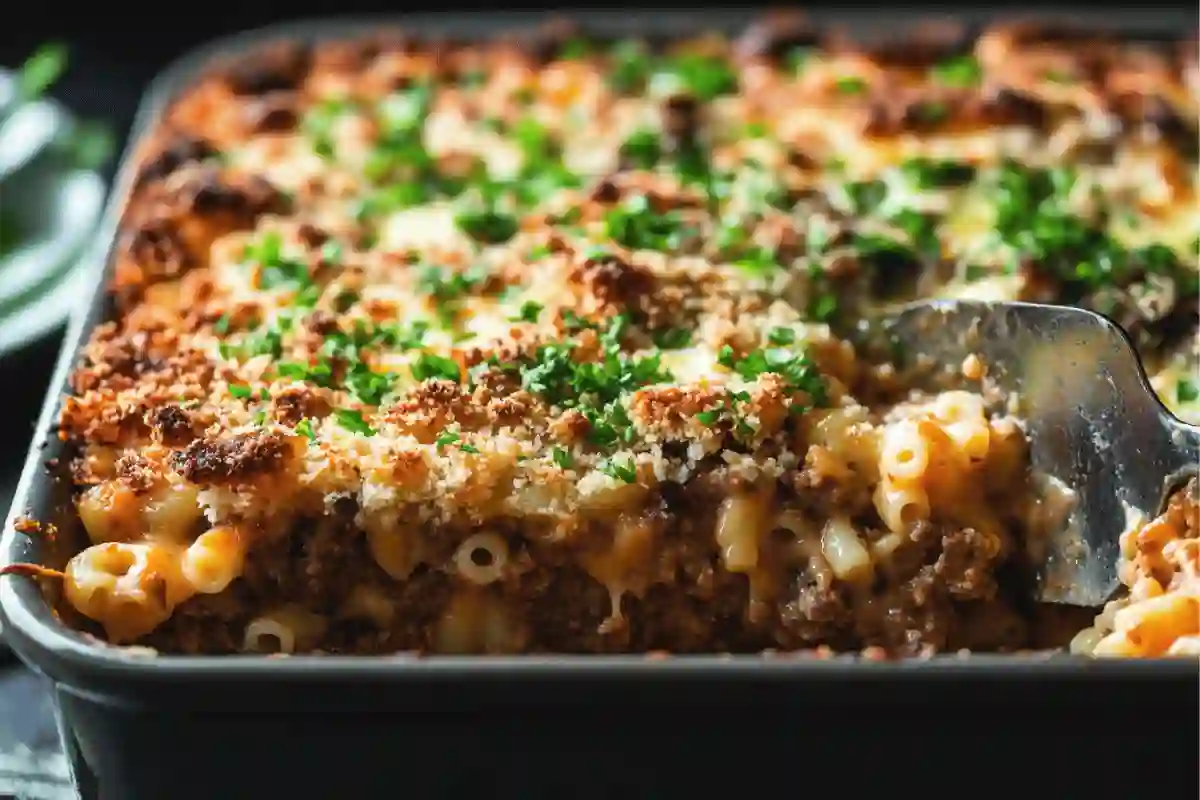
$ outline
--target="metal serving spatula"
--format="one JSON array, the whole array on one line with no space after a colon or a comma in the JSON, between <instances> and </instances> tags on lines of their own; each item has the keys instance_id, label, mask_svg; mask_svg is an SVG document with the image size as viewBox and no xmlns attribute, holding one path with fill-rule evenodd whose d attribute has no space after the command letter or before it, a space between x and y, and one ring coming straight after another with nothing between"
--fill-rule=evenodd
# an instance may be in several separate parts
<instances>
[{"instance_id":1,"label":"metal serving spatula","mask_svg":"<svg viewBox=\"0 0 1200 800\"><path fill-rule=\"evenodd\" d=\"M1128 526L1131 512L1153 517L1167 494L1200 469L1200 428L1175 419L1159 402L1127 336L1116 324L1099 314L1073 308L1014 302L933 301L908 305L882 323L880 329L907 352L956 369L968 355L978 355L1001 389L1019 393L1019 417L1024 421L1035 473L1052 477L1075 493L1073 509L1061 528L1051 532L1040 559L1037 595L1044 602L1097 606L1109 600L1118 587L1119 536Z\"/></svg>"}]
</instances>

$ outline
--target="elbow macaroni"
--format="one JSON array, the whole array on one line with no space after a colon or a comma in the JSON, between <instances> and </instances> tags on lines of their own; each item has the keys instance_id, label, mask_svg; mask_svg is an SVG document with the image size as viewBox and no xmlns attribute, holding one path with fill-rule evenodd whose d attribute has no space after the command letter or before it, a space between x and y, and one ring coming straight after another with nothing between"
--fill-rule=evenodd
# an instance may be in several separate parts
<instances>
[{"instance_id":1,"label":"elbow macaroni","mask_svg":"<svg viewBox=\"0 0 1200 800\"><path fill-rule=\"evenodd\" d=\"M503 575L508 559L508 546L504 539L496 533L482 532L471 536L463 542L455 552L454 563L456 573L474 585L483 586L499 580Z\"/></svg>"},{"instance_id":2,"label":"elbow macaroni","mask_svg":"<svg viewBox=\"0 0 1200 800\"><path fill-rule=\"evenodd\" d=\"M324 634L328 626L328 620L322 616L295 605L287 605L252 620L245 629L243 649L248 652L289 654L312 649Z\"/></svg>"},{"instance_id":3,"label":"elbow macaroni","mask_svg":"<svg viewBox=\"0 0 1200 800\"><path fill-rule=\"evenodd\" d=\"M1069 646L1072 652L1100 657L1196 657L1200 654L1200 501L1197 497L1197 485L1194 478L1190 485L1172 496L1163 515L1129 530L1122 538L1122 551L1126 560L1118 574L1128 590L1127 596L1110 602L1096 619L1095 625L1076 636Z\"/></svg>"},{"instance_id":4,"label":"elbow macaroni","mask_svg":"<svg viewBox=\"0 0 1200 800\"><path fill-rule=\"evenodd\" d=\"M202 534L184 551L182 559L182 573L197 593L214 594L221 592L235 579L240 576L245 556L245 543L241 534L236 528L229 526L217 526Z\"/></svg>"},{"instance_id":5,"label":"elbow macaroni","mask_svg":"<svg viewBox=\"0 0 1200 800\"><path fill-rule=\"evenodd\" d=\"M100 623L113 642L130 642L151 631L170 617L176 606L192 595L194 590L180 570L180 551L175 547L157 544L109 542L87 548L69 561L64 574L64 591L71 604L84 615Z\"/></svg>"}]
</instances>

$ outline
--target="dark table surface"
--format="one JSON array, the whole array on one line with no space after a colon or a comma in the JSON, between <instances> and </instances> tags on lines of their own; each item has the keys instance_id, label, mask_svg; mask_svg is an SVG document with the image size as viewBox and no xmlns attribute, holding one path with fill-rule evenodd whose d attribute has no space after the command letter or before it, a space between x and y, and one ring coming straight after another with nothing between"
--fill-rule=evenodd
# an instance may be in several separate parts
<instances>
[{"instance_id":1,"label":"dark table surface","mask_svg":"<svg viewBox=\"0 0 1200 800\"><path fill-rule=\"evenodd\" d=\"M276 15L268 3L240 2L203 14L188 14L185 22L113 13L100 16L68 14L54 3L22 11L21 23L8 26L0 40L0 65L16 65L40 43L52 38L63 40L71 47L71 68L53 93L79 116L107 121L122 139L130 124L143 87L161 68L185 50L219 34L269 23ZM52 800L75 796L69 786L64 758L59 754L49 694L41 679L20 666L0 646L0 797L45 798ZM7 508L59 346L60 331L23 351L0 360L0 404L9 423L0 427L0 506ZM353 13L371 6L350 3L295 5L288 5L291 16L319 13ZM439 8L463 10L469 6L442 3ZM1194 712L1187 735L1194 739ZM1163 770L1174 771L1182 765L1162 765ZM1194 760L1184 771L1197 772Z\"/></svg>"}]
</instances>

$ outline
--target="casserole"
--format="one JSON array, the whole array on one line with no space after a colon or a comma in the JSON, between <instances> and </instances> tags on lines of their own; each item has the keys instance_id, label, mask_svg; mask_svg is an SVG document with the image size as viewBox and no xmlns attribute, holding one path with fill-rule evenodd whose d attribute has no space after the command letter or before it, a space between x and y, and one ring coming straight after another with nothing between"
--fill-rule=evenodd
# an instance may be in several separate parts
<instances>
[{"instance_id":1,"label":"casserole","mask_svg":"<svg viewBox=\"0 0 1200 800\"><path fill-rule=\"evenodd\" d=\"M611 696L635 676L667 697L687 697L722 683L724 699L744 701L779 697L768 690L803 674L814 686L852 688L861 698L878 697L882 679L906 681L911 676L993 677L998 667L1018 682L1022 677L1131 675L1186 676L1195 670L1188 664L1121 665L1080 663L1047 658L942 660L904 666L827 663L788 659L678 659L657 663L638 658L604 658L593 661L552 656L459 661L398 656L367 660L336 656L273 659L230 657L215 659L151 655L143 651L102 649L51 621L50 611L34 597L30 587L9 579L0 584L0 601L18 651L58 681L60 705L86 762L96 765L104 780L125 788L122 797L169 785L134 764L147 756L133 742L159 733L167 722L139 711L169 703L175 719L194 714L196 731L220 723L204 713L238 708L253 694L256 709L287 698L301 680L320 687L352 676L353 683L340 683L336 699L317 692L305 699L313 710L400 709L465 707L460 703L498 702L516 684L538 685L546 700L580 699L571 684L586 680L589 703ZM43 491L29 502L36 517L50 520L49 511L69 507L70 483L60 474L57 481L37 484ZM132 162L125 168L110 222L114 231L118 216L138 211L125 206L139 177ZM223 460L199 448L179 463L194 477L219 469ZM161 93L177 96L178 84L215 53L202 53L182 63L178 79L169 79ZM70 341L82 343L84 332L110 311L98 305L74 324ZM23 561L30 543L10 531L6 534L7 560ZM207 693L188 692L181 681L196 674L193 669L210 670ZM124 629L119 622L108 630L112 639L137 639L148 631ZM163 112L164 97L159 96L143 115L142 124L153 124ZM22 484L28 492L44 454L33 454ZM253 398L263 388L233 381L230 394ZM444 431L424 445L465 451L458 435L438 445ZM665 14L650 17L654 30L667 30L680 20ZM492 675L489 683L469 682L474 688L455 687L469 674ZM221 46L221 53L235 53L253 40L246 37ZM325 740L344 735L349 723L331 724ZM357 413L350 426L374 429L376 422ZM75 354L67 349L59 373L64 379ZM41 422L51 424L57 404L51 399ZM348 30L332 25L320 28L323 37ZM124 269L118 252L109 252L113 267ZM228 758L232 745L211 743ZM454 26L460 36L470 31L471 24ZM473 439L465 443L477 451L486 445ZM118 283L137 286L139 280L124 280L118 272ZM124 725L116 737L100 733ZM791 698L799 702L807 691L797 691ZM409 228L419 228L423 222L408 220ZM731 20L709 20L705 28ZM279 29L312 33L314 28ZM804 402L816 400L806 388ZM280 725L263 717L263 725ZM806 374L797 368L797 383ZM361 746L361 732L352 739Z\"/></svg>"}]
</instances>

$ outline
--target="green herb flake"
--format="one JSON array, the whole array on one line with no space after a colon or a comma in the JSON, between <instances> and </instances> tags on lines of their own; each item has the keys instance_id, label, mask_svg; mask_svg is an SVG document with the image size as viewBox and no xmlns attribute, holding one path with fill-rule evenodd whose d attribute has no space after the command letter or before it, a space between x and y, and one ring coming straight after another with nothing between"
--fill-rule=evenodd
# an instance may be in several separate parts
<instances>
[{"instance_id":1,"label":"green herb flake","mask_svg":"<svg viewBox=\"0 0 1200 800\"><path fill-rule=\"evenodd\" d=\"M670 251L678 249L685 230L682 219L676 211L668 211L660 214L651 207L649 199L644 195L636 195L627 199L623 204L608 211L605 217L606 235L620 244L631 249Z\"/></svg>"},{"instance_id":2,"label":"green herb flake","mask_svg":"<svg viewBox=\"0 0 1200 800\"><path fill-rule=\"evenodd\" d=\"M822 291L814 294L810 301L807 311L809 317L819 322L828 323L832 321L838 311L838 297L830 291Z\"/></svg>"},{"instance_id":3,"label":"green herb flake","mask_svg":"<svg viewBox=\"0 0 1200 800\"><path fill-rule=\"evenodd\" d=\"M369 437L374 435L376 432L364 419L361 412L356 410L336 409L334 415L337 423L345 429L353 433Z\"/></svg>"},{"instance_id":4,"label":"green herb flake","mask_svg":"<svg viewBox=\"0 0 1200 800\"><path fill-rule=\"evenodd\" d=\"M969 264L964 267L963 276L967 282L974 282L985 278L991 273L987 267L979 265Z\"/></svg>"},{"instance_id":5,"label":"green herb flake","mask_svg":"<svg viewBox=\"0 0 1200 800\"><path fill-rule=\"evenodd\" d=\"M316 441L317 436L312 426L312 422L310 418L305 418L295 425L295 432L300 435L304 436L311 441Z\"/></svg>"},{"instance_id":6,"label":"green herb flake","mask_svg":"<svg viewBox=\"0 0 1200 800\"><path fill-rule=\"evenodd\" d=\"M334 241L327 241L321 248L320 253L320 257L323 262L332 265L340 265L343 257L343 249L341 243Z\"/></svg>"},{"instance_id":7,"label":"green herb flake","mask_svg":"<svg viewBox=\"0 0 1200 800\"><path fill-rule=\"evenodd\" d=\"M867 82L861 78L856 76L847 76L836 79L835 85L837 92L844 95L857 95L865 93L868 87Z\"/></svg>"},{"instance_id":8,"label":"green herb flake","mask_svg":"<svg viewBox=\"0 0 1200 800\"><path fill-rule=\"evenodd\" d=\"M776 347L754 350L739 358L727 344L718 354L719 363L739 374L747 381L754 381L760 374L772 373L777 374L785 380L790 389L806 393L815 405L823 405L827 399L827 387L823 378L807 355Z\"/></svg>"},{"instance_id":9,"label":"green herb flake","mask_svg":"<svg viewBox=\"0 0 1200 800\"><path fill-rule=\"evenodd\" d=\"M754 139L765 138L769 133L769 128L764 122L752 122L745 125L744 134L747 138Z\"/></svg>"},{"instance_id":10,"label":"green herb flake","mask_svg":"<svg viewBox=\"0 0 1200 800\"><path fill-rule=\"evenodd\" d=\"M949 160L936 160L924 158L913 158L902 163L900 167L902 174L919 189L934 189L961 186L972 181L976 173L975 167L968 163Z\"/></svg>"},{"instance_id":11,"label":"green herb flake","mask_svg":"<svg viewBox=\"0 0 1200 800\"><path fill-rule=\"evenodd\" d=\"M615 479L631 484L636 482L637 478L637 471L631 456L624 463L620 463L614 458L606 460L599 465L598 469L603 473Z\"/></svg>"},{"instance_id":12,"label":"green herb flake","mask_svg":"<svg viewBox=\"0 0 1200 800\"><path fill-rule=\"evenodd\" d=\"M620 156L622 161L637 169L646 170L651 170L657 165L662 156L662 150L659 135L653 131L643 129L634 132L620 147Z\"/></svg>"},{"instance_id":13,"label":"green herb flake","mask_svg":"<svg viewBox=\"0 0 1200 800\"><path fill-rule=\"evenodd\" d=\"M480 450L472 445L463 442L459 433L452 430L448 430L440 434L435 441L435 447L440 450L449 445L455 445L463 452L471 454L479 454Z\"/></svg>"},{"instance_id":14,"label":"green herb flake","mask_svg":"<svg viewBox=\"0 0 1200 800\"><path fill-rule=\"evenodd\" d=\"M1179 403L1191 403L1200 398L1200 386L1195 382L1186 378L1180 378L1176 385L1176 396Z\"/></svg>"},{"instance_id":15,"label":"green herb flake","mask_svg":"<svg viewBox=\"0 0 1200 800\"><path fill-rule=\"evenodd\" d=\"M945 60L931 68L931 76L933 80L945 86L959 88L968 88L978 85L982 79L982 68L977 59L972 56L966 55Z\"/></svg>"},{"instance_id":16,"label":"green herb flake","mask_svg":"<svg viewBox=\"0 0 1200 800\"><path fill-rule=\"evenodd\" d=\"M772 345L781 346L793 345L795 341L795 333L792 328L782 327L775 327L770 330L768 334L768 340Z\"/></svg>"},{"instance_id":17,"label":"green herb flake","mask_svg":"<svg viewBox=\"0 0 1200 800\"><path fill-rule=\"evenodd\" d=\"M545 309L543 305L534 301L525 301L521 306L518 315L509 319L513 322L521 322L536 323L540 314Z\"/></svg>"},{"instance_id":18,"label":"green herb flake","mask_svg":"<svg viewBox=\"0 0 1200 800\"><path fill-rule=\"evenodd\" d=\"M655 345L661 349L668 350L676 350L686 348L691 342L692 335L691 331L685 328L671 328L654 332L652 337Z\"/></svg>"},{"instance_id":19,"label":"green herb flake","mask_svg":"<svg viewBox=\"0 0 1200 800\"><path fill-rule=\"evenodd\" d=\"M422 353L413 363L410 368L413 378L419 382L432 379L444 379L459 382L461 373L458 363L452 359L429 353Z\"/></svg>"},{"instance_id":20,"label":"green herb flake","mask_svg":"<svg viewBox=\"0 0 1200 800\"><path fill-rule=\"evenodd\" d=\"M228 386L230 395L236 398L243 399L251 397L252 393L252 390L249 386L236 384L232 384Z\"/></svg>"},{"instance_id":21,"label":"green herb flake","mask_svg":"<svg viewBox=\"0 0 1200 800\"><path fill-rule=\"evenodd\" d=\"M610 63L608 71L608 81L611 88L619 94L633 94L644 89L652 67L650 55L643 44L635 40L624 40L615 44L610 52Z\"/></svg>"},{"instance_id":22,"label":"green herb flake","mask_svg":"<svg viewBox=\"0 0 1200 800\"><path fill-rule=\"evenodd\" d=\"M554 464L563 469L571 469L573 462L572 454L567 450L561 447L555 446L552 451L552 457Z\"/></svg>"},{"instance_id":23,"label":"green herb flake","mask_svg":"<svg viewBox=\"0 0 1200 800\"><path fill-rule=\"evenodd\" d=\"M797 76L801 74L812 60L814 56L814 48L801 46L793 48L788 52L785 58L785 64L788 71Z\"/></svg>"},{"instance_id":24,"label":"green herb flake","mask_svg":"<svg viewBox=\"0 0 1200 800\"><path fill-rule=\"evenodd\" d=\"M454 218L458 228L469 237L483 244L501 244L512 238L519 229L519 222L515 214L501 209L497 197L482 193L476 193L465 198Z\"/></svg>"},{"instance_id":25,"label":"green herb flake","mask_svg":"<svg viewBox=\"0 0 1200 800\"><path fill-rule=\"evenodd\" d=\"M669 65L670 74L685 90L701 101L708 102L719 96L736 92L738 88L737 75L725 58L694 53L688 53L675 57Z\"/></svg>"},{"instance_id":26,"label":"green herb flake","mask_svg":"<svg viewBox=\"0 0 1200 800\"><path fill-rule=\"evenodd\" d=\"M339 119L352 110L352 106L347 102L340 100L322 102L308 110L301 122L300 128L311 143L315 153L323 159L332 160L335 156L334 130Z\"/></svg>"},{"instance_id":27,"label":"green herb flake","mask_svg":"<svg viewBox=\"0 0 1200 800\"><path fill-rule=\"evenodd\" d=\"M587 39L580 37L575 37L564 43L559 53L559 59L564 60L580 60L589 56L592 51L592 45Z\"/></svg>"},{"instance_id":28,"label":"green herb flake","mask_svg":"<svg viewBox=\"0 0 1200 800\"><path fill-rule=\"evenodd\" d=\"M259 265L258 288L267 291L282 289L301 290L312 285L312 280L307 263L284 255L282 236L277 232L271 231L261 235L257 241L247 245L243 254L244 261Z\"/></svg>"}]
</instances>

